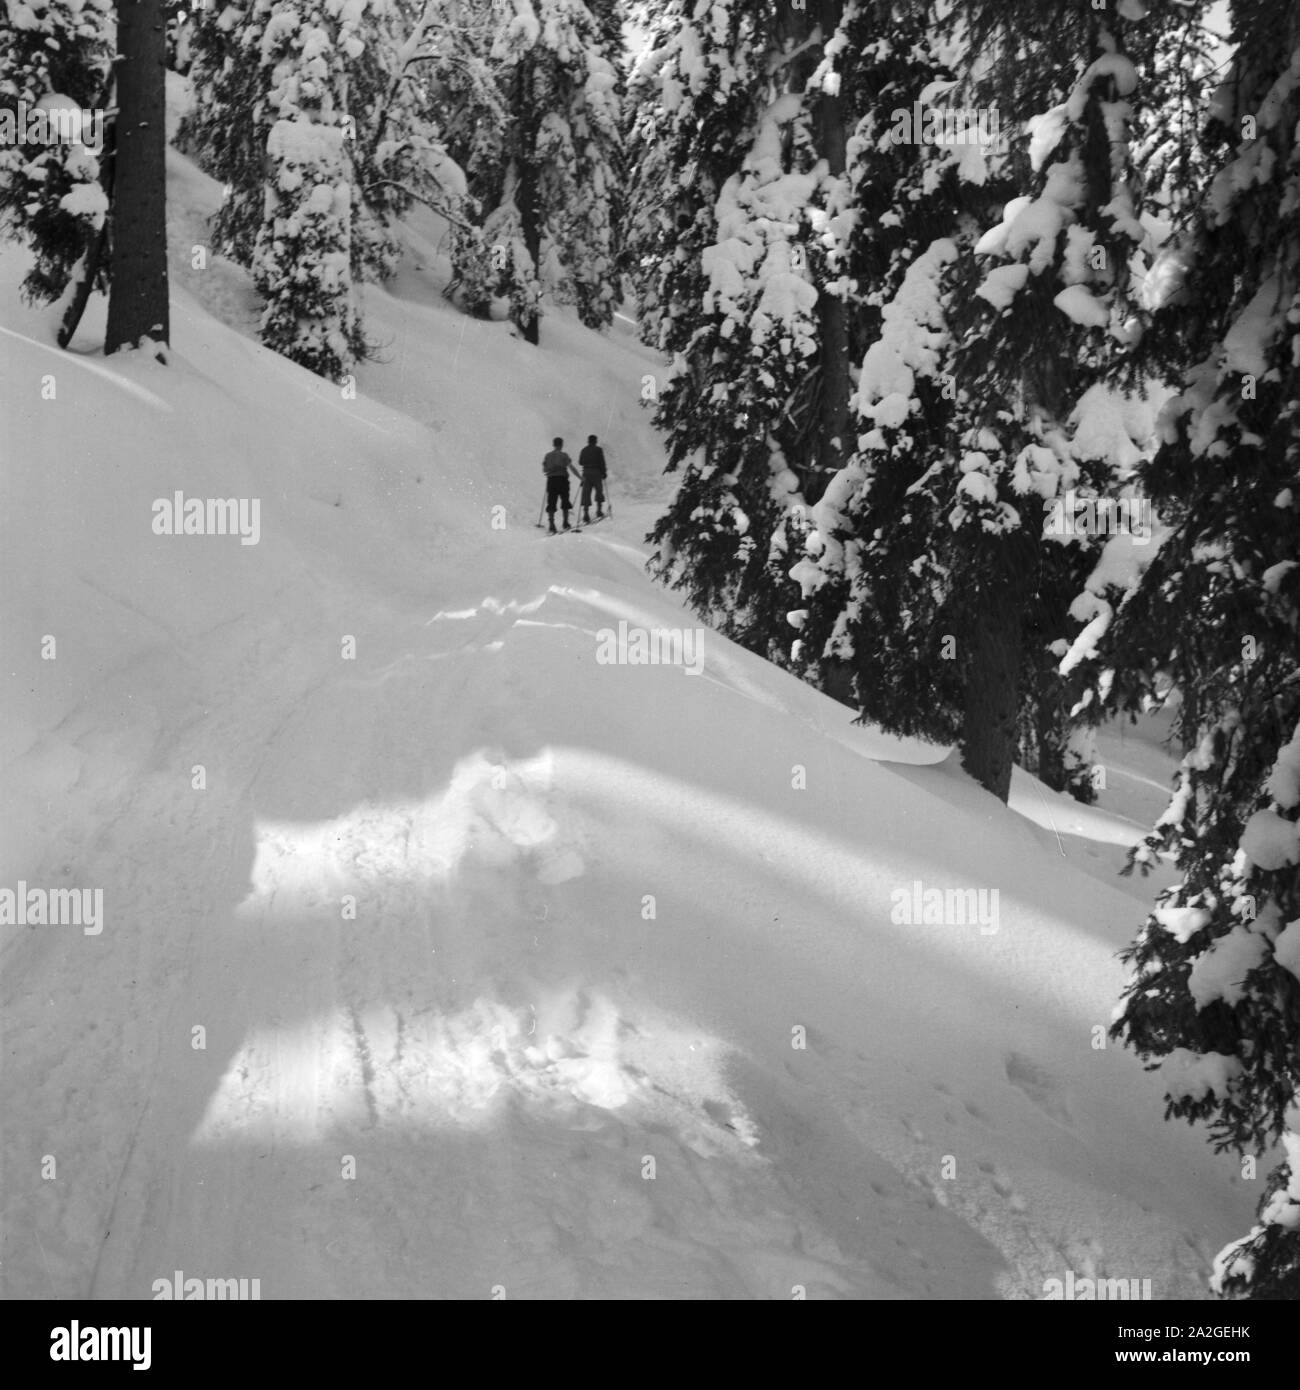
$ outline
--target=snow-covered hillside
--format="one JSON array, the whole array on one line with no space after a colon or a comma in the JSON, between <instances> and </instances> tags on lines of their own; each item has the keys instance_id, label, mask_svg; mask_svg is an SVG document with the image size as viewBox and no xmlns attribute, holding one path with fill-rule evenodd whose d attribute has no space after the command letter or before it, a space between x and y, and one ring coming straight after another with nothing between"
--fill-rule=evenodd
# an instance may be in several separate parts
<instances>
[{"instance_id":1,"label":"snow-covered hillside","mask_svg":"<svg viewBox=\"0 0 1300 1390\"><path fill-rule=\"evenodd\" d=\"M2 931L5 1297L146 1297L171 1274L259 1278L262 1297L636 1297L1041 1298L1051 1278L1150 1278L1155 1298L1199 1297L1212 1254L1249 1224L1255 1194L1196 1132L1161 1123L1161 1086L1120 1049L1096 1046L1123 984L1116 955L1141 919L1152 886L1112 877L1138 830L1119 801L1087 810L1023 777L1007 810L934 752L852 726L849 711L708 632L644 575L644 537L668 485L641 391L659 367L624 322L603 338L551 313L539 351L446 305L436 227L414 224L404 273L365 306L379 359L363 368L356 400L252 343L247 282L229 265L193 271L187 249L220 192L174 155L172 361L98 356L90 318L77 356L53 351L44 316L16 309L21 253L0 255L6 467L0 506L4 819L0 884L103 889L102 930L9 924ZM547 441L595 432L609 449L615 518L553 541L534 528ZM258 539L154 534L154 502L185 497L259 499ZM702 666L607 664L598 659L618 627L681 630ZM914 888L994 890L994 916L959 927L896 921ZM1161 784L1154 738L1129 734L1110 743L1111 787Z\"/></svg>"}]
</instances>

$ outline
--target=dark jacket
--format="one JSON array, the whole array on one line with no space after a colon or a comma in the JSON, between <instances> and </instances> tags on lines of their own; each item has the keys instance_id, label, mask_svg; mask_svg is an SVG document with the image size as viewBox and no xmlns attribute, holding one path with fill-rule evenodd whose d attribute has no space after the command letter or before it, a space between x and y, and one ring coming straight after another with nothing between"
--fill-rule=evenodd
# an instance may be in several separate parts
<instances>
[{"instance_id":1,"label":"dark jacket","mask_svg":"<svg viewBox=\"0 0 1300 1390\"><path fill-rule=\"evenodd\" d=\"M544 471L547 476L566 476L571 465L570 457L564 451L553 449L544 457L543 464Z\"/></svg>"},{"instance_id":2,"label":"dark jacket","mask_svg":"<svg viewBox=\"0 0 1300 1390\"><path fill-rule=\"evenodd\" d=\"M582 473L586 476L603 478L607 476L606 462L602 449L597 445L587 445L582 450L579 457L579 463Z\"/></svg>"}]
</instances>

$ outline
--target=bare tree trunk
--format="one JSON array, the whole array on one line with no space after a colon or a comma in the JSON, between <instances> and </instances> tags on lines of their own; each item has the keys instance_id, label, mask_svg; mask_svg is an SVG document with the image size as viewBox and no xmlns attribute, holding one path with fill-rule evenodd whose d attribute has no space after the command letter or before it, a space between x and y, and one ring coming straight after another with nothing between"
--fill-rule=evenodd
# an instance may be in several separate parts
<instances>
[{"instance_id":1,"label":"bare tree trunk","mask_svg":"<svg viewBox=\"0 0 1300 1390\"><path fill-rule=\"evenodd\" d=\"M112 269L105 354L136 345L145 337L162 344L169 343L169 310L165 202L165 29L161 0L118 0L117 120L112 219Z\"/></svg>"}]
</instances>

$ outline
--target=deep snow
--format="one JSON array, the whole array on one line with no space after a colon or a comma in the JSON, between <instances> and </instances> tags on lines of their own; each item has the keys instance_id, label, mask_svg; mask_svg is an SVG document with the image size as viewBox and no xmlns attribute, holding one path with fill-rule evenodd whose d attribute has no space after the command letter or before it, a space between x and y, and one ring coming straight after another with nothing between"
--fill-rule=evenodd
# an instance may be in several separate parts
<instances>
[{"instance_id":1,"label":"deep snow","mask_svg":"<svg viewBox=\"0 0 1300 1390\"><path fill-rule=\"evenodd\" d=\"M849 711L708 632L702 671L598 663L601 628L695 629L693 618L643 574L644 536L669 485L641 394L660 367L623 321L603 338L551 313L539 351L446 305L435 225L414 220L406 266L390 290L367 290L367 322L383 359L362 368L357 400L254 345L255 301L241 272L219 261L194 271L189 252L221 190L172 155L172 361L100 356L93 318L71 356L52 349L46 316L18 306L21 253L0 253L0 369L6 460L0 506L2 886L102 887L105 927L0 926L5 1297L143 1297L170 1275L259 1278L266 1297L730 1297L1039 1298L1054 1277L1151 1278L1155 1298L1200 1296L1211 1256L1248 1226L1257 1194L1195 1131L1161 1122L1161 1085L1119 1048L1096 1048L1124 979L1115 955L1141 920L1154 883L1113 877L1167 783L1170 761L1151 729L1105 735L1109 788L1100 808L1083 808L1018 773L1011 809L1001 807L935 751L852 726ZM553 434L599 433L610 457L615 519L590 533L539 543L540 457ZM152 505L175 494L260 499L261 537L153 535ZM912 886L999 890L998 929L894 923L892 895Z\"/></svg>"}]
</instances>

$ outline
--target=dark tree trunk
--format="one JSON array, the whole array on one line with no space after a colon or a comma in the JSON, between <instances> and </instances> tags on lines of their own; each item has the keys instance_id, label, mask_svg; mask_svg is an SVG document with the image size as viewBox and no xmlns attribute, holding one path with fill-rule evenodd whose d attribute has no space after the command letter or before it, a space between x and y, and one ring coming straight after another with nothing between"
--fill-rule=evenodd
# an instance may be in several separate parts
<instances>
[{"instance_id":1,"label":"dark tree trunk","mask_svg":"<svg viewBox=\"0 0 1300 1390\"><path fill-rule=\"evenodd\" d=\"M56 336L58 347L66 349L76 332L106 257L108 241L108 228L106 224L100 228L91 230L87 235L84 256L77 270L74 289Z\"/></svg>"},{"instance_id":2,"label":"dark tree trunk","mask_svg":"<svg viewBox=\"0 0 1300 1390\"><path fill-rule=\"evenodd\" d=\"M1051 670L1040 671L1040 684L1034 710L1036 730L1037 758L1037 774L1039 779L1052 790L1065 791L1068 786L1065 761L1066 747L1066 733L1061 702L1054 688Z\"/></svg>"},{"instance_id":3,"label":"dark tree trunk","mask_svg":"<svg viewBox=\"0 0 1300 1390\"><path fill-rule=\"evenodd\" d=\"M824 292L819 295L821 394L817 459L820 474L806 494L809 503L819 500L832 474L843 466L849 426L850 376L850 345L847 307L843 299ZM844 175L846 162L846 114L842 97L821 92L817 98L817 120L819 153L827 162L829 175L835 179ZM843 16L843 0L820 0L818 16L824 46L832 38Z\"/></svg>"},{"instance_id":4,"label":"dark tree trunk","mask_svg":"<svg viewBox=\"0 0 1300 1390\"><path fill-rule=\"evenodd\" d=\"M850 343L847 311L844 301L820 289L817 306L820 342L815 390L815 416L800 450L799 471L804 499L812 504L820 499L832 474L842 467L850 415ZM818 155L825 160L830 177L841 177L845 171L847 138L844 99L819 91L808 95L808 84L843 16L844 0L807 0L807 4L782 6L777 31L778 41L795 48L820 35L820 41L808 47L789 64L786 91L808 96ZM787 161L793 154L790 131L784 139Z\"/></svg>"},{"instance_id":5,"label":"dark tree trunk","mask_svg":"<svg viewBox=\"0 0 1300 1390\"><path fill-rule=\"evenodd\" d=\"M535 280L540 284L542 221L539 204L540 190L537 145L540 121L533 102L534 76L531 62L520 64L515 106L521 123L518 198L521 232L525 247L532 261ZM539 344L539 314L533 312L519 324L525 341L534 346Z\"/></svg>"},{"instance_id":6,"label":"dark tree trunk","mask_svg":"<svg viewBox=\"0 0 1300 1390\"><path fill-rule=\"evenodd\" d=\"M1020 674L1023 650L1022 587L1002 577L983 585L975 613L966 668L966 695L961 743L963 768L1004 803L1008 800L1017 740Z\"/></svg>"},{"instance_id":7,"label":"dark tree trunk","mask_svg":"<svg viewBox=\"0 0 1300 1390\"><path fill-rule=\"evenodd\" d=\"M519 205L522 235L526 249L532 261L535 277L540 281L541 233L538 203L538 172L534 161L535 156L530 148L521 162L519 193ZM539 345L539 315L533 311L521 325L524 340L533 345Z\"/></svg>"},{"instance_id":8,"label":"dark tree trunk","mask_svg":"<svg viewBox=\"0 0 1300 1390\"><path fill-rule=\"evenodd\" d=\"M136 345L145 337L164 344L169 341L169 305L165 209L165 31L161 0L118 0L117 118L112 219L112 269L105 353Z\"/></svg>"}]
</instances>

